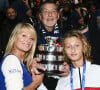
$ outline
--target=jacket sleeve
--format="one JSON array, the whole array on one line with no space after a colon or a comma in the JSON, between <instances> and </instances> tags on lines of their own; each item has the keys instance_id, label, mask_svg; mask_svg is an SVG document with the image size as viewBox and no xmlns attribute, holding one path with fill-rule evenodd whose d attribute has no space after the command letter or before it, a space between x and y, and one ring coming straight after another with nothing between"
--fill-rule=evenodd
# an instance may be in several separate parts
<instances>
[{"instance_id":1,"label":"jacket sleeve","mask_svg":"<svg viewBox=\"0 0 100 90\"><path fill-rule=\"evenodd\" d=\"M22 68L20 62L16 56L12 55L8 55L5 59L2 65L2 69L1 67L4 76L5 78L5 80L6 90L21 90L23 87L23 73Z\"/></svg>"}]
</instances>

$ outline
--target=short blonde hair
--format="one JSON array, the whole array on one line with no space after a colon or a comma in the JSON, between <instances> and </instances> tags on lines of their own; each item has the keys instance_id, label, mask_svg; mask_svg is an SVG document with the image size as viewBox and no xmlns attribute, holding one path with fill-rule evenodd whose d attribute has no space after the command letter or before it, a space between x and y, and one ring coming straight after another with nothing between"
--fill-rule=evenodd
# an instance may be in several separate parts
<instances>
[{"instance_id":1,"label":"short blonde hair","mask_svg":"<svg viewBox=\"0 0 100 90\"><path fill-rule=\"evenodd\" d=\"M13 48L14 42L17 35L26 28L27 29L28 29L30 33L31 31L32 37L33 35L34 42L31 48L28 52L27 51L25 55L24 62L28 63L26 64L28 69L29 67L29 66L31 63L32 62L35 51L37 40L37 36L36 32L34 28L31 24L27 23L20 23L18 24L17 24L10 36L6 49L5 54L6 55L10 53L11 53L11 52Z\"/></svg>"},{"instance_id":2,"label":"short blonde hair","mask_svg":"<svg viewBox=\"0 0 100 90\"><path fill-rule=\"evenodd\" d=\"M75 37L81 40L83 47L83 56L84 60L92 61L90 54L91 56L91 47L85 36L79 31L73 30L72 30L66 33L65 34L63 38L62 44L64 53L64 57L66 61L67 60L68 63L71 64L71 62L68 58L65 52L65 41L66 39L71 37Z\"/></svg>"}]
</instances>

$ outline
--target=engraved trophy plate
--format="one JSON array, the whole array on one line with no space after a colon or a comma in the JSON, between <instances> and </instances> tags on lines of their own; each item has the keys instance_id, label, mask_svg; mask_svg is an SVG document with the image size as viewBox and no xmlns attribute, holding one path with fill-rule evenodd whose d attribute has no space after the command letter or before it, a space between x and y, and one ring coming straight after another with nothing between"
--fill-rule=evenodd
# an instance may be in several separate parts
<instances>
[{"instance_id":1,"label":"engraved trophy plate","mask_svg":"<svg viewBox=\"0 0 100 90\"><path fill-rule=\"evenodd\" d=\"M52 74L50 75L55 74L59 74L63 72L59 71L62 67L63 69L63 64L64 60L62 51L62 47L59 45L55 44L57 39L59 38L55 37L51 37L49 36L45 38L47 42L47 44L43 44L38 47L39 53L37 55L41 60L41 62L42 66L46 68L46 69L45 73Z\"/></svg>"}]
</instances>

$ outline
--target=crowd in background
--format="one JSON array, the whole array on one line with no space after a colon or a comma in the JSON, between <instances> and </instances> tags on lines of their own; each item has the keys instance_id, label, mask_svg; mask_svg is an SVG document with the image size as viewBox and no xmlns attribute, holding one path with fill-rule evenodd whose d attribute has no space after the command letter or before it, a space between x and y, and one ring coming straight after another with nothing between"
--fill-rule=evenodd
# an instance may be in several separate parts
<instances>
[{"instance_id":1,"label":"crowd in background","mask_svg":"<svg viewBox=\"0 0 100 90\"><path fill-rule=\"evenodd\" d=\"M69 88L73 89L77 87L78 89L81 88L82 90L89 87L91 89L95 87L98 90L100 89L99 82L99 71L100 60L99 61L100 51L100 41L99 37L100 31L100 0L2 0L0 3L0 81L1 79L0 86L1 84L0 89L5 90L7 89L12 90L14 89L18 90L18 88L26 90L31 90L35 89L40 90L59 90ZM60 71L64 73L57 75L49 75L48 72L42 75L41 72L37 69L43 70L45 73L45 69L38 63L40 61L38 57L36 59L35 57L38 52L38 46L45 44L47 45L46 37L49 37L47 36L53 37L57 37L55 44L63 46L63 50L64 58L67 62L64 62ZM92 64L91 55L93 59L95 64L92 65L91 66L91 62ZM77 80L78 84L74 87L74 83L75 81L77 84ZM75 69L78 70L76 74L76 71L74 72ZM89 42L91 44L91 48L89 44ZM1 59L2 55L4 57ZM99 65L94 65L98 63ZM67 81L69 83L64 83ZM18 82L20 83L16 83L16 81ZM92 84L90 83L93 82ZM79 85L80 82L80 87ZM73 81L74 78L74 82Z\"/></svg>"},{"instance_id":2,"label":"crowd in background","mask_svg":"<svg viewBox=\"0 0 100 90\"><path fill-rule=\"evenodd\" d=\"M98 0L51 0L55 2L58 8L59 12L59 18L58 22L57 22L61 30L62 34L63 34L68 31L73 29L76 30L80 30L86 37L89 41L92 47L92 51L91 55L92 55L94 59L94 63L99 64L100 64L99 55L100 57L100 38L99 40L100 34L100 1ZM36 26L40 23L39 12L39 8L42 3L47 0L1 0L0 3L0 53L1 55L4 53L5 49L6 46L10 35L13 29L18 23L22 22L26 22L31 24L36 28L38 27Z\"/></svg>"}]
</instances>

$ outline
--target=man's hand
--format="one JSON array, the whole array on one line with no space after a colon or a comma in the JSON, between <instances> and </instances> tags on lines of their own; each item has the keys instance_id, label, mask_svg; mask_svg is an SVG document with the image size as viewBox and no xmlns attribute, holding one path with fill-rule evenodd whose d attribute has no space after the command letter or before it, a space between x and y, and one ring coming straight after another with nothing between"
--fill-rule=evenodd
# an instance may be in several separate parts
<instances>
[{"instance_id":1,"label":"man's hand","mask_svg":"<svg viewBox=\"0 0 100 90\"><path fill-rule=\"evenodd\" d=\"M70 71L70 69L69 65L65 62L63 63L63 67L60 71L65 73L59 74L59 76L64 76L62 77L67 76L68 76Z\"/></svg>"}]
</instances>

